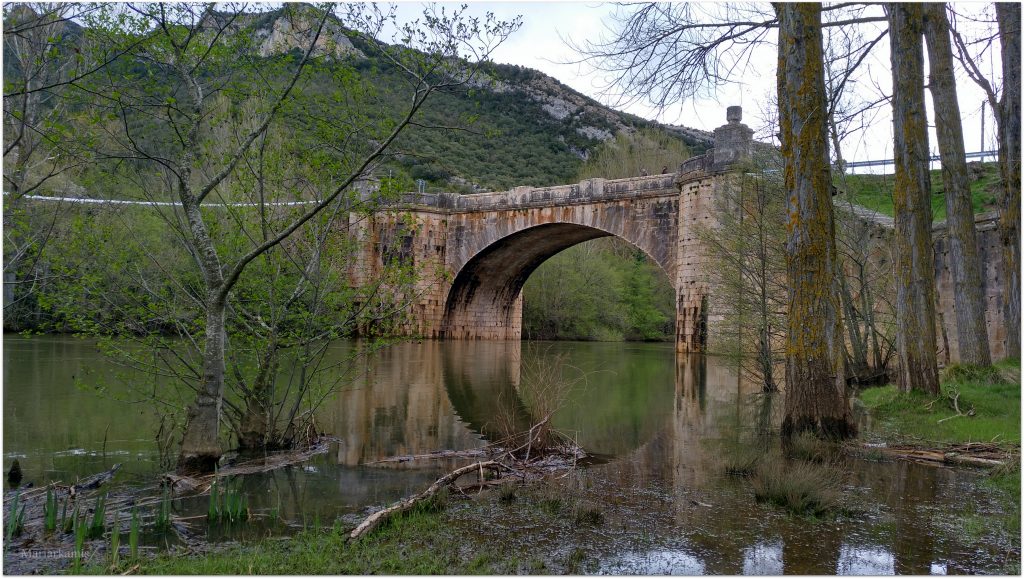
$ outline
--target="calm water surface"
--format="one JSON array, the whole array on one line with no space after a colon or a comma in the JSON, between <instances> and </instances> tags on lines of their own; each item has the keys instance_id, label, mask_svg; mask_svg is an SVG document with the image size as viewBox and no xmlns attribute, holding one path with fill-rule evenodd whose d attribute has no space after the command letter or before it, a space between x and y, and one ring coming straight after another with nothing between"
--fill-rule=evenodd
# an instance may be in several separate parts
<instances>
[{"instance_id":1,"label":"calm water surface","mask_svg":"<svg viewBox=\"0 0 1024 579\"><path fill-rule=\"evenodd\" d=\"M302 465L242 480L253 511L275 510L294 525L339 518L351 523L372 509L421 490L455 463L434 461L371 464L387 457L480 447L498 436L509 415L526 424L546 411L528 392L540 366L560 356L574 384L552 423L605 461L560 484L578 500L601 508L607 522L598 529L583 532L538 519L527 508L502 511L499 524L480 527L480 505L453 508L454 528L464 527L479 543L554 553L579 549L588 555L587 572L663 574L766 574L791 573L892 574L995 573L1020 562L1020 537L1006 537L976 522L1001 515L998 501L973 472L905 463L849 459L841 465L849 473L844 491L850 512L835 520L808 522L755 502L746 481L723 475L715 442L778 412L762 406L749 385L742 384L730 363L711 357L676 357L670 344L548 343L544 344L429 342L394 345L365 360L356 378L325 403L318 414L320 429L340 439L328 452ZM120 484L150 483L168 467L155 442L161 419L150 403L136 402L124 381L147 382L107 362L92 342L71 337L4 338L4 471L18 457L27 480L40 484L51 480L72 481L122 462ZM180 517L206 513L206 498L177 500L174 507ZM338 343L335 355L344 356L351 344ZM88 385L105 384L100 393Z\"/></svg>"}]
</instances>

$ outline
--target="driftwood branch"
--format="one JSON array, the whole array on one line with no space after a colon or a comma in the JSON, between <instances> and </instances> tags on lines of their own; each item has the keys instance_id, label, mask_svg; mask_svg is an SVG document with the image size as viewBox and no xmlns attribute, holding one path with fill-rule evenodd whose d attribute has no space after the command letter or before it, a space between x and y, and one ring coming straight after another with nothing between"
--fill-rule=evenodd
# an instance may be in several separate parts
<instances>
[{"instance_id":1,"label":"driftwood branch","mask_svg":"<svg viewBox=\"0 0 1024 579\"><path fill-rule=\"evenodd\" d=\"M443 489L455 483L457 479L466 474L483 471L484 469L493 470L504 468L501 464L495 461L486 461L476 463L456 469L441 477L423 492L398 502L389 507L372 514L351 531L347 540L351 542L370 532L392 517L410 510L419 503L436 495Z\"/></svg>"},{"instance_id":2,"label":"driftwood branch","mask_svg":"<svg viewBox=\"0 0 1024 579\"><path fill-rule=\"evenodd\" d=\"M975 416L975 410L973 406L965 413L961 411L958 403L961 392L957 389L952 389L948 396L948 397L951 402L952 408L956 413L956 414L937 421L938 424L957 417L966 416Z\"/></svg>"}]
</instances>

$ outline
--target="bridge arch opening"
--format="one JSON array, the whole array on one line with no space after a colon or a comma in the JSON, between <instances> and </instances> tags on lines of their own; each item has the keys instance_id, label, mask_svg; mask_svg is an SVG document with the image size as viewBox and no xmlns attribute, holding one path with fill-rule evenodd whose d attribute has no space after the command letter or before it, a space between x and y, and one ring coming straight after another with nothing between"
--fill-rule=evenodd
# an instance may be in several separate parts
<instances>
[{"instance_id":1,"label":"bridge arch opening","mask_svg":"<svg viewBox=\"0 0 1024 579\"><path fill-rule=\"evenodd\" d=\"M447 339L518 340L522 337L522 290L528 278L544 262L561 251L590 240L615 236L606 230L572 223L559 222L543 224L519 231L494 242L470 258L456 275L446 299L440 337ZM652 263L657 263L649 253L644 252ZM617 235L632 247L640 248ZM662 265L658 264L660 270L668 276Z\"/></svg>"}]
</instances>

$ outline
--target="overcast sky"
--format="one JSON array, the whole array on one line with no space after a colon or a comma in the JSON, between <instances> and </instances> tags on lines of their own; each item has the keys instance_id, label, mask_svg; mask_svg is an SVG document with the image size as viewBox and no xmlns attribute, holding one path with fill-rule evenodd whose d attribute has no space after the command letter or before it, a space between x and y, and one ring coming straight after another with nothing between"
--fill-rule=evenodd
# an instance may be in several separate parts
<instances>
[{"instance_id":1,"label":"overcast sky","mask_svg":"<svg viewBox=\"0 0 1024 579\"><path fill-rule=\"evenodd\" d=\"M552 2L470 2L469 11L480 16L489 11L504 20L523 15L523 27L491 56L495 62L521 65L542 71L569 86L608 105L616 105L615 98L601 93L611 79L586 67L564 63L580 57L562 39L570 39L578 43L597 39L606 32L616 5L592 1ZM725 123L725 107L736 104L744 107L744 122L757 130L767 126L759 111L766 97L774 94L776 53L772 47L757 51L753 64L736 83L719 89L714 96L680 103L663 112L639 102L615 107L645 118L707 130L711 130ZM849 160L873 160L892 157L892 127L888 107L883 107L871 122L869 130L843 142L844 156ZM962 71L958 71L960 103L964 125L967 152L981 151L981 105L985 94L971 82ZM881 90L888 93L892 81L888 61L888 44L882 41L869 59L861 83L865 92ZM994 122L988 110L986 124L986 149L994 149ZM422 8L419 2L401 3L401 14L411 19ZM956 4L958 11L977 10L980 5ZM937 151L933 134L929 143L933 151ZM998 75L998 60L993 67ZM930 108L930 95L925 96Z\"/></svg>"}]
</instances>

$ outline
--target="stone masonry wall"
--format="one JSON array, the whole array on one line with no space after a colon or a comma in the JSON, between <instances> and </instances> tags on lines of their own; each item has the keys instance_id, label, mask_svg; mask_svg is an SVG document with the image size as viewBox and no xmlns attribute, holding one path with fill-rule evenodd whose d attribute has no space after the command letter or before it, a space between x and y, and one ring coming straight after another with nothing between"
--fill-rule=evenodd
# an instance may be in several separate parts
<instances>
[{"instance_id":1,"label":"stone masonry wall","mask_svg":"<svg viewBox=\"0 0 1024 579\"><path fill-rule=\"evenodd\" d=\"M976 216L976 230L983 275L987 327L991 353L993 360L1000 360L1006 356L1005 344L1006 330L1003 314L1003 264L1000 252L1000 243L997 227L997 215L990 213ZM937 311L942 313L938 335L940 362L958 362L959 358L954 307L953 282L949 266L949 255L944 222L933 229L937 299Z\"/></svg>"}]
</instances>

